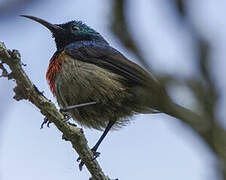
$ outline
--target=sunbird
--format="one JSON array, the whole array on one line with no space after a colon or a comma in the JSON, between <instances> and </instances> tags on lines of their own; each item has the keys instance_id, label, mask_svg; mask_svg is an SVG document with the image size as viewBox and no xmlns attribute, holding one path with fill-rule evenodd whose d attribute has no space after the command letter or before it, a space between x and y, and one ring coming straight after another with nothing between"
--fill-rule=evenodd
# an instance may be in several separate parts
<instances>
[{"instance_id":1,"label":"sunbird","mask_svg":"<svg viewBox=\"0 0 226 180\"><path fill-rule=\"evenodd\" d=\"M190 110L174 103L171 99L162 85L152 74L128 59L124 55L114 48L105 40L101 34L80 21L72 21L61 24L52 24L44 20L37 17L25 15L20 15L33 20L43 25L50 30L55 41L56 47L56 51L50 60L46 75L47 80L50 87L51 91L56 98L61 110L65 111L77 122L81 125L86 127L104 131L100 138L92 149L95 155L99 146L104 138L111 129L117 129L128 124L132 115L140 113L151 113L162 112L179 119L192 118Z\"/></svg>"}]
</instances>

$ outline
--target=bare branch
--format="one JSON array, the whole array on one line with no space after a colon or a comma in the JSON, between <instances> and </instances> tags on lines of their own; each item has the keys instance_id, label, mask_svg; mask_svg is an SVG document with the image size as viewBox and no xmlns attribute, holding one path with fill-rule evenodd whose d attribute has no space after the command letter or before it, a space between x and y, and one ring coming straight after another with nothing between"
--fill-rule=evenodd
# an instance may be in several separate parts
<instances>
[{"instance_id":1,"label":"bare branch","mask_svg":"<svg viewBox=\"0 0 226 180\"><path fill-rule=\"evenodd\" d=\"M92 180L109 180L109 177L105 176L97 161L93 159L93 154L87 144L87 141L83 133L82 129L76 127L71 125L65 121L63 114L58 111L53 103L40 93L31 81L22 68L21 58L19 52L16 50L11 51L6 49L5 45L0 42L0 59L3 63L7 64L12 72L10 73L11 78L15 80L17 85L14 89L15 94L14 99L19 100L24 99L28 100L38 108L39 108L41 113L48 118L49 121L54 123L58 129L62 132L64 137L71 142L74 149L79 155L81 159L85 164L89 171L92 176ZM3 65L1 69L5 69Z\"/></svg>"}]
</instances>

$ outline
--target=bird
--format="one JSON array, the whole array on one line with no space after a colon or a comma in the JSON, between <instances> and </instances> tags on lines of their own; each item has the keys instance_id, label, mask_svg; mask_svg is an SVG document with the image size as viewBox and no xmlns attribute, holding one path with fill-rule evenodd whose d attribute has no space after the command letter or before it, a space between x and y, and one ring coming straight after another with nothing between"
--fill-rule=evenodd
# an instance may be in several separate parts
<instances>
[{"instance_id":1,"label":"bird","mask_svg":"<svg viewBox=\"0 0 226 180\"><path fill-rule=\"evenodd\" d=\"M193 118L189 110L173 102L163 85L159 81L153 74L130 60L108 43L101 34L81 21L74 20L61 24L53 24L35 16L21 15L37 22L49 29L55 41L56 47L56 51L50 60L46 75L47 80L51 91L56 98L58 104L62 111L66 112L79 124L85 127L91 128L103 131L101 136L95 145L91 150L98 156L97 149L109 131L119 129L129 123L132 116L136 114L150 114L158 112L165 113L176 118L182 119L186 118L187 122L189 118Z\"/></svg>"}]
</instances>

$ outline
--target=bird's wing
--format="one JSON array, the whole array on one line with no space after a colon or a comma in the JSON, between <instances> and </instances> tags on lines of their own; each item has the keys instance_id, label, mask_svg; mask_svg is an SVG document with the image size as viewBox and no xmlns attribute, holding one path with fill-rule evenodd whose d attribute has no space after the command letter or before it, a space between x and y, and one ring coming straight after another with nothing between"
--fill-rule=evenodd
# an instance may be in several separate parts
<instances>
[{"instance_id":1,"label":"bird's wing","mask_svg":"<svg viewBox=\"0 0 226 180\"><path fill-rule=\"evenodd\" d=\"M137 84L142 84L149 83L152 81L158 82L154 77L139 66L129 60L119 52L118 51L107 44L95 43L89 43L85 42L87 43L73 43L67 46L66 46L65 50L67 54L77 60L83 61L84 62L91 63L111 71L112 72L118 74L122 76L131 82Z\"/></svg>"}]
</instances>

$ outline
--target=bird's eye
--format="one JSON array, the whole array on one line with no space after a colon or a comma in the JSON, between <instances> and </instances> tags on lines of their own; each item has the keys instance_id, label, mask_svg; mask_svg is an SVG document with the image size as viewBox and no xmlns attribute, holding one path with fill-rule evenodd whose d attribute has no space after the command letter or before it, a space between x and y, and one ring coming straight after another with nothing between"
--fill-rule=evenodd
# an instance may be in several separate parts
<instances>
[{"instance_id":1,"label":"bird's eye","mask_svg":"<svg viewBox=\"0 0 226 180\"><path fill-rule=\"evenodd\" d=\"M73 25L72 28L73 31L78 31L79 29L79 27L75 25Z\"/></svg>"}]
</instances>

